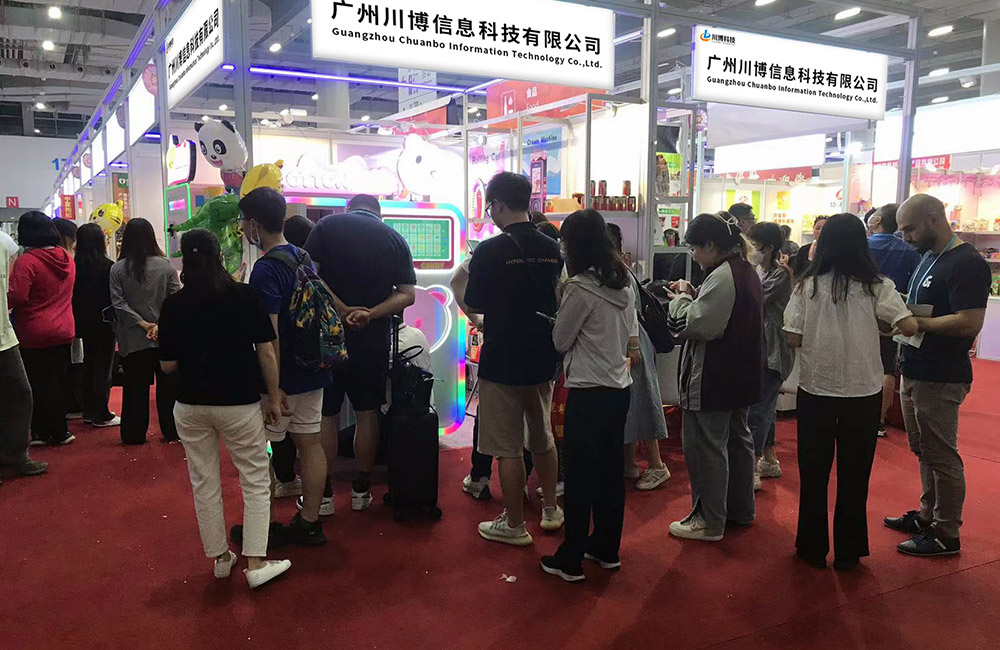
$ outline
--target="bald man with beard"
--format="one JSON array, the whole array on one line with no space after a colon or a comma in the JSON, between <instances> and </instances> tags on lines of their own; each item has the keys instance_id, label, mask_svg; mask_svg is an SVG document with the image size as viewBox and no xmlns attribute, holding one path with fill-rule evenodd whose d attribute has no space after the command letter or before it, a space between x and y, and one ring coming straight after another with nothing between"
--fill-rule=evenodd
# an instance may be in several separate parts
<instances>
[{"instance_id":1,"label":"bald man with beard","mask_svg":"<svg viewBox=\"0 0 1000 650\"><path fill-rule=\"evenodd\" d=\"M904 240L914 246L923 256L908 286L908 304L931 305L932 317L917 318L923 340L919 347L903 345L901 368L901 402L910 448L918 458L923 491L918 510L884 520L885 526L915 536L897 547L900 552L920 556L954 555L960 552L959 532L966 489L963 464L957 445L959 408L970 390L973 377L969 352L983 325L992 279L988 264L974 247L958 238L951 228L942 202L931 195L914 195L898 208L897 221Z\"/></svg>"}]
</instances>

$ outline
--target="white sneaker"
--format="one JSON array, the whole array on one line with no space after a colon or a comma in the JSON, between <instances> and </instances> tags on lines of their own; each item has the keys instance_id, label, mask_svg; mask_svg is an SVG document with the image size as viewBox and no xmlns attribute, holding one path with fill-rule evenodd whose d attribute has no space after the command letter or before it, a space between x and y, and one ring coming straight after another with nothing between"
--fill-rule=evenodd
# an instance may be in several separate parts
<instances>
[{"instance_id":1,"label":"white sneaker","mask_svg":"<svg viewBox=\"0 0 1000 650\"><path fill-rule=\"evenodd\" d=\"M533 540L531 536L526 530L524 521L518 526L513 528L508 525L507 513L505 511L493 520L480 523L478 527L479 534L485 539L504 543L516 546L527 546L532 544Z\"/></svg>"},{"instance_id":2,"label":"white sneaker","mask_svg":"<svg viewBox=\"0 0 1000 650\"><path fill-rule=\"evenodd\" d=\"M753 477L753 489L755 492L762 489L762 483L760 474L755 470Z\"/></svg>"},{"instance_id":3,"label":"white sneaker","mask_svg":"<svg viewBox=\"0 0 1000 650\"><path fill-rule=\"evenodd\" d=\"M624 474L626 479L638 479L640 476L640 471L638 467L634 465L626 469Z\"/></svg>"},{"instance_id":4,"label":"white sneaker","mask_svg":"<svg viewBox=\"0 0 1000 650\"><path fill-rule=\"evenodd\" d=\"M102 422L95 422L89 423L93 426L99 428L115 427L120 426L121 422L121 418L119 416L115 416L110 419L106 421Z\"/></svg>"},{"instance_id":5,"label":"white sneaker","mask_svg":"<svg viewBox=\"0 0 1000 650\"><path fill-rule=\"evenodd\" d=\"M302 494L302 485L301 478L297 476L291 481L287 482L277 482L275 489L275 498L285 498L301 496Z\"/></svg>"},{"instance_id":6,"label":"white sneaker","mask_svg":"<svg viewBox=\"0 0 1000 650\"><path fill-rule=\"evenodd\" d=\"M244 573L250 588L254 589L264 584L285 572L290 568L291 564L290 560L268 560L262 568L254 570L244 569Z\"/></svg>"},{"instance_id":7,"label":"white sneaker","mask_svg":"<svg viewBox=\"0 0 1000 650\"><path fill-rule=\"evenodd\" d=\"M558 481L556 485L556 498L560 498L564 496L565 486L563 481ZM541 487L537 487L536 492L539 499L543 498L543 491Z\"/></svg>"},{"instance_id":8,"label":"white sneaker","mask_svg":"<svg viewBox=\"0 0 1000 650\"><path fill-rule=\"evenodd\" d=\"M716 542L723 540L723 534L712 535L708 533L707 524L700 514L694 514L683 520L671 523L669 527L669 533L676 537L695 540Z\"/></svg>"},{"instance_id":9,"label":"white sneaker","mask_svg":"<svg viewBox=\"0 0 1000 650\"><path fill-rule=\"evenodd\" d=\"M334 498L324 496L322 499L318 514L321 516L329 516L335 514L335 509ZM300 496L296 501L296 507L300 512L303 508L303 497Z\"/></svg>"},{"instance_id":10,"label":"white sneaker","mask_svg":"<svg viewBox=\"0 0 1000 650\"><path fill-rule=\"evenodd\" d=\"M565 518L563 508L556 506L551 508L543 507L540 525L544 531L551 532L559 530L564 524Z\"/></svg>"},{"instance_id":11,"label":"white sneaker","mask_svg":"<svg viewBox=\"0 0 1000 650\"><path fill-rule=\"evenodd\" d=\"M636 484L636 489L641 490L652 490L658 487L667 481L670 477L670 473L665 464L662 468L656 469L647 469L642 475Z\"/></svg>"},{"instance_id":12,"label":"white sneaker","mask_svg":"<svg viewBox=\"0 0 1000 650\"><path fill-rule=\"evenodd\" d=\"M767 462L763 457L757 464L757 469L758 473L761 478L778 478L782 476L781 464L776 460L772 463Z\"/></svg>"},{"instance_id":13,"label":"white sneaker","mask_svg":"<svg viewBox=\"0 0 1000 650\"><path fill-rule=\"evenodd\" d=\"M362 511L368 509L372 503L373 499L370 490L363 493L355 492L352 488L352 493L351 506L353 511Z\"/></svg>"},{"instance_id":14,"label":"white sneaker","mask_svg":"<svg viewBox=\"0 0 1000 650\"><path fill-rule=\"evenodd\" d=\"M214 565L214 572L215 578L220 579L228 578L234 565L238 562L238 557L230 550L227 557L222 559L216 559Z\"/></svg>"},{"instance_id":15,"label":"white sneaker","mask_svg":"<svg viewBox=\"0 0 1000 650\"><path fill-rule=\"evenodd\" d=\"M474 498L478 500L484 500L492 497L490 490L490 479L487 477L483 477L477 480L472 480L471 475L467 475L463 480L463 491L469 494Z\"/></svg>"}]
</instances>

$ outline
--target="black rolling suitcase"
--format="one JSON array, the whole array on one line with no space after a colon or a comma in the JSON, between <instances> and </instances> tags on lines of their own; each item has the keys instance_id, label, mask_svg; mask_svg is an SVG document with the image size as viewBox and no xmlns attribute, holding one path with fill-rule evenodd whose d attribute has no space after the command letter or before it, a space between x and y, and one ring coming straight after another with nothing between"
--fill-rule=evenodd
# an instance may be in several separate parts
<instances>
[{"instance_id":1,"label":"black rolling suitcase","mask_svg":"<svg viewBox=\"0 0 1000 650\"><path fill-rule=\"evenodd\" d=\"M439 461L438 415L429 403L433 376L410 362L422 350L412 348L400 352L395 320L393 326L393 362L390 374L392 402L388 415L388 476L389 490L384 499L392 508L394 520L401 521L411 514L424 514L433 519L439 519L443 512L437 507L438 493Z\"/></svg>"}]
</instances>

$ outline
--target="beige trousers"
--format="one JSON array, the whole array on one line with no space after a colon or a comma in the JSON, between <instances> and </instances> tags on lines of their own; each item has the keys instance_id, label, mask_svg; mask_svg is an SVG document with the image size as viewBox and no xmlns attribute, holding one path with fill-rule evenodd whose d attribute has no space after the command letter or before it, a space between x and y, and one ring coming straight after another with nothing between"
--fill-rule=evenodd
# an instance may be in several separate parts
<instances>
[{"instance_id":1,"label":"beige trousers","mask_svg":"<svg viewBox=\"0 0 1000 650\"><path fill-rule=\"evenodd\" d=\"M217 557L228 551L220 474L220 437L225 444L233 464L239 472L244 504L243 555L249 557L266 557L270 516L270 478L264 425L259 404L232 406L189 405L176 402L174 412L179 437L185 449L199 528L206 557Z\"/></svg>"}]
</instances>

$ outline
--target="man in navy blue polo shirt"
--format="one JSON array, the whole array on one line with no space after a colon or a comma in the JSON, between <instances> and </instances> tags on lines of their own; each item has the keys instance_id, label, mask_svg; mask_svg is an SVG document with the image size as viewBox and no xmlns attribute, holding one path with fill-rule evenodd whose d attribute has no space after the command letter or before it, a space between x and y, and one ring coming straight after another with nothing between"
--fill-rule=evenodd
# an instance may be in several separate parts
<instances>
[{"instance_id":1,"label":"man in navy blue polo shirt","mask_svg":"<svg viewBox=\"0 0 1000 650\"><path fill-rule=\"evenodd\" d=\"M868 226L872 233L868 238L870 255L882 273L893 281L898 292L905 293L913 273L920 262L920 256L914 248L895 235L898 228L896 217L898 206L892 203L883 206L870 216ZM895 377L897 361L898 344L888 336L883 336L880 345L881 358L883 367L883 393L880 425L878 435L883 438L886 434L885 418L896 394Z\"/></svg>"}]
</instances>

